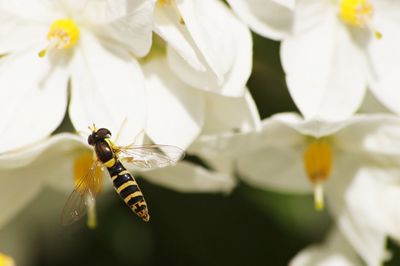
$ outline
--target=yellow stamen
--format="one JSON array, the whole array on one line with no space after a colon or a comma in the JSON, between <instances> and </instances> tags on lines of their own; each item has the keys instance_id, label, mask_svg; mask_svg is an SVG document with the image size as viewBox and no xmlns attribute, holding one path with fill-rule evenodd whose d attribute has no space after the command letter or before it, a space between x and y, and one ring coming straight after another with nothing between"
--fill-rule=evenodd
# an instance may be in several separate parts
<instances>
[{"instance_id":1,"label":"yellow stamen","mask_svg":"<svg viewBox=\"0 0 400 266\"><path fill-rule=\"evenodd\" d=\"M331 173L333 160L333 155L332 150L327 140L323 139L316 139L309 144L304 152L304 165L305 169L310 181L314 187L314 193L315 209L319 211L323 210L324 206L323 187L323 183L327 181Z\"/></svg>"},{"instance_id":2,"label":"yellow stamen","mask_svg":"<svg viewBox=\"0 0 400 266\"><path fill-rule=\"evenodd\" d=\"M74 46L79 39L80 32L78 27L75 22L71 19L60 19L55 21L51 24L50 29L48 33L47 38L49 41L49 45L44 49L39 52L39 57L44 57L50 49L58 49L58 50L70 48L70 47Z\"/></svg>"},{"instance_id":3,"label":"yellow stamen","mask_svg":"<svg viewBox=\"0 0 400 266\"><path fill-rule=\"evenodd\" d=\"M0 253L0 266L15 266L15 262L14 259L4 254Z\"/></svg>"},{"instance_id":4,"label":"yellow stamen","mask_svg":"<svg viewBox=\"0 0 400 266\"><path fill-rule=\"evenodd\" d=\"M93 165L94 160L92 152L84 152L75 159L74 166L74 181L75 187L85 198L85 203L88 211L87 222L87 226L92 229L96 227L97 225L95 197L101 192L103 187L102 168L95 166L95 169L91 168Z\"/></svg>"},{"instance_id":5,"label":"yellow stamen","mask_svg":"<svg viewBox=\"0 0 400 266\"><path fill-rule=\"evenodd\" d=\"M362 28L366 28L373 32L375 37L378 39L382 39L382 34L377 30L374 27L371 23L373 15L374 10L372 4L367 0L341 0L340 11L340 16L343 21L352 26Z\"/></svg>"},{"instance_id":6,"label":"yellow stamen","mask_svg":"<svg viewBox=\"0 0 400 266\"><path fill-rule=\"evenodd\" d=\"M323 210L325 205L324 202L324 198L323 185L321 184L317 184L315 185L314 186L314 206L316 211L321 211Z\"/></svg>"},{"instance_id":7,"label":"yellow stamen","mask_svg":"<svg viewBox=\"0 0 400 266\"><path fill-rule=\"evenodd\" d=\"M97 226L97 221L96 206L96 202L94 198L88 195L86 199L86 204L88 212L87 220L87 224L88 228L93 229L95 229Z\"/></svg>"}]
</instances>

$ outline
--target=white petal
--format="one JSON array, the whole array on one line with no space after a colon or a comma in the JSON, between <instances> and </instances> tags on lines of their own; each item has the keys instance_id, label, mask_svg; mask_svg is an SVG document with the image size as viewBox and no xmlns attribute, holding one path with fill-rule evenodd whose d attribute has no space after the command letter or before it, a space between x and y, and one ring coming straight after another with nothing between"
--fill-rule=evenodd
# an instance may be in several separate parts
<instances>
[{"instance_id":1,"label":"white petal","mask_svg":"<svg viewBox=\"0 0 400 266\"><path fill-rule=\"evenodd\" d=\"M204 93L183 83L170 71L167 63L164 58L158 58L152 60L143 66L146 79L146 88L148 111L148 116L146 126L146 132L151 139L156 143L161 143L175 145L185 149L199 134L203 125L205 109L205 97Z\"/></svg>"},{"instance_id":2,"label":"white petal","mask_svg":"<svg viewBox=\"0 0 400 266\"><path fill-rule=\"evenodd\" d=\"M234 187L236 183L234 178L232 176L217 172L214 172L188 162L180 162L175 166L147 172L144 174L146 179L154 183L182 192L230 192Z\"/></svg>"},{"instance_id":3,"label":"white petal","mask_svg":"<svg viewBox=\"0 0 400 266\"><path fill-rule=\"evenodd\" d=\"M0 0L0 10L2 11L18 17L39 22L50 22L66 15L59 9L60 5L60 1L46 0L16 0L12 1L4 0Z\"/></svg>"},{"instance_id":4,"label":"white petal","mask_svg":"<svg viewBox=\"0 0 400 266\"><path fill-rule=\"evenodd\" d=\"M43 48L36 46L29 49L5 57L0 60L0 86L3 91L0 101L0 111L3 118L0 123L0 130L2 133L2 140L0 146L0 152L16 149L35 142L48 136L61 123L66 109L67 101L67 85L68 73L64 62L59 62L64 59L56 54L50 55L46 58L39 58L37 53Z\"/></svg>"},{"instance_id":5,"label":"white petal","mask_svg":"<svg viewBox=\"0 0 400 266\"><path fill-rule=\"evenodd\" d=\"M289 265L292 266L349 266L363 265L361 261L358 259L357 255L353 250L351 246L348 242L338 230L335 227L330 233L327 239L324 244L318 245L313 245L304 249L293 258Z\"/></svg>"},{"instance_id":6,"label":"white petal","mask_svg":"<svg viewBox=\"0 0 400 266\"><path fill-rule=\"evenodd\" d=\"M312 136L316 138L332 135L344 128L350 124L354 123L357 120L353 118L351 119L347 119L339 121L335 121L333 122L314 119L305 120L295 113L281 113L271 117L271 120L274 120L294 129L303 135Z\"/></svg>"},{"instance_id":7,"label":"white petal","mask_svg":"<svg viewBox=\"0 0 400 266\"><path fill-rule=\"evenodd\" d=\"M263 130L238 134L228 133L204 136L189 148L189 151L207 159L218 158L234 158L237 162L237 166L235 167L244 181L252 185L266 189L274 189L282 192L297 193L309 193L312 188L305 173L302 159L305 146L305 137L290 127L278 121L268 119L263 122Z\"/></svg>"},{"instance_id":8,"label":"white petal","mask_svg":"<svg viewBox=\"0 0 400 266\"><path fill-rule=\"evenodd\" d=\"M154 31L173 47L176 51L195 71L205 72L207 67L207 63L197 48L195 43L193 39L191 38L190 33L185 25L181 23L181 19L179 16L175 2L174 1L169 4L158 4L155 9L154 16Z\"/></svg>"},{"instance_id":9,"label":"white petal","mask_svg":"<svg viewBox=\"0 0 400 266\"><path fill-rule=\"evenodd\" d=\"M400 70L400 53L397 51L400 44L400 33L398 15L400 8L395 1L375 1L378 2L384 2L379 4L374 15L373 25L384 35L381 40L371 39L367 48L372 67L372 71L370 81L370 86L372 91L375 95L386 107L399 114L400 112L400 92L396 89L400 82L400 78L398 74ZM382 10L378 9L383 4L387 4L391 9L389 13L386 9Z\"/></svg>"},{"instance_id":10,"label":"white petal","mask_svg":"<svg viewBox=\"0 0 400 266\"><path fill-rule=\"evenodd\" d=\"M296 0L272 0L272 1L277 3L288 8L292 10L295 8Z\"/></svg>"},{"instance_id":11,"label":"white petal","mask_svg":"<svg viewBox=\"0 0 400 266\"><path fill-rule=\"evenodd\" d=\"M302 149L298 147L293 147L287 146L285 147L277 147L263 148L248 154L241 156L237 159L237 168L242 179L246 182L254 186L269 190L274 190L286 193L310 193L312 187L305 173L302 158L303 158Z\"/></svg>"},{"instance_id":12,"label":"white petal","mask_svg":"<svg viewBox=\"0 0 400 266\"><path fill-rule=\"evenodd\" d=\"M244 157L255 152L261 152L270 149L281 149L285 150L290 149L296 149L301 150L304 145L306 137L300 134L295 130L281 122L270 119L265 119L262 123L262 129L241 133L225 132L212 135L203 135L189 148L189 152L195 153L203 157L216 157L214 158L222 157L226 155L235 158L239 156Z\"/></svg>"},{"instance_id":13,"label":"white petal","mask_svg":"<svg viewBox=\"0 0 400 266\"><path fill-rule=\"evenodd\" d=\"M364 57L362 52L353 40L350 33L341 21L337 18L336 9L330 7L330 3L323 1L314 1L315 3L308 1L300 1L296 8L293 36L284 40L281 49L281 56L283 67L285 71L289 90L297 106L306 118L317 118L327 120L340 120L348 117L357 110L361 103L364 95L367 77Z\"/></svg>"},{"instance_id":14,"label":"white petal","mask_svg":"<svg viewBox=\"0 0 400 266\"><path fill-rule=\"evenodd\" d=\"M123 12L115 12L112 19L102 26L100 34L106 37L110 37L128 47L135 56L141 57L147 54L150 49L152 41L153 17L154 5L154 1L143 0L129 1L122 1L124 9ZM112 5L105 11L112 13L113 10L120 8L114 6L116 1L108 1L106 5ZM96 8L92 11L95 12Z\"/></svg>"},{"instance_id":15,"label":"white petal","mask_svg":"<svg viewBox=\"0 0 400 266\"><path fill-rule=\"evenodd\" d=\"M19 158L26 164L15 169L6 169L2 168L0 171L0 192L2 199L0 202L0 227L12 219L24 206L29 205L45 183L50 182L56 184L64 183L68 182L70 191L72 191L73 179L72 156L78 151L85 148L81 141L76 136L68 134L62 134L47 139L43 142L31 148L28 148L20 152L0 157L0 164L3 165L9 161L14 161Z\"/></svg>"},{"instance_id":16,"label":"white petal","mask_svg":"<svg viewBox=\"0 0 400 266\"><path fill-rule=\"evenodd\" d=\"M248 24L251 29L260 35L269 38L276 40L280 40L288 35L291 29L292 23L292 9L294 6L294 1L276 0L228 0L228 2L241 19Z\"/></svg>"},{"instance_id":17,"label":"white petal","mask_svg":"<svg viewBox=\"0 0 400 266\"><path fill-rule=\"evenodd\" d=\"M0 9L0 55L24 49L35 46L40 43L46 45L43 41L47 40L46 39L48 29L48 25L34 21L20 18L12 14L10 14ZM46 47L43 45L42 49Z\"/></svg>"},{"instance_id":18,"label":"white petal","mask_svg":"<svg viewBox=\"0 0 400 266\"><path fill-rule=\"evenodd\" d=\"M59 143L66 142L77 142L81 141L84 146L84 144L79 136L66 133L62 134L58 134L53 137L47 138L42 141L35 144L19 150L12 152L8 152L0 155L0 169L11 169L23 167L31 163L53 146L59 146L61 149L63 145Z\"/></svg>"},{"instance_id":19,"label":"white petal","mask_svg":"<svg viewBox=\"0 0 400 266\"><path fill-rule=\"evenodd\" d=\"M398 164L392 165L391 169L388 165L370 165L359 170L346 194L346 199L349 211L361 224L361 222L377 231L388 234L393 239L400 240L400 231L397 224L400 220L400 212L396 206L400 196L400 188L398 185L400 178L400 172L398 169Z\"/></svg>"},{"instance_id":20,"label":"white petal","mask_svg":"<svg viewBox=\"0 0 400 266\"><path fill-rule=\"evenodd\" d=\"M400 133L400 119L396 115L374 114L369 115L361 115L355 116L352 120L353 122L348 124L345 128L335 134L335 145L340 149L347 152L351 152L374 153L380 155L386 154L387 155L393 155L398 156L400 153L400 142L398 136Z\"/></svg>"},{"instance_id":21,"label":"white petal","mask_svg":"<svg viewBox=\"0 0 400 266\"><path fill-rule=\"evenodd\" d=\"M145 126L145 107L144 78L140 67L137 61L127 53L117 50L110 44L103 42L101 45L90 33L86 32L82 36L79 49L76 53L72 67L71 90L71 102L69 110L72 122L77 130L81 130L87 133L87 127L94 123L99 127L107 127L114 135L123 127L118 142L126 145L130 143L134 140L135 136L143 130Z\"/></svg>"},{"instance_id":22,"label":"white petal","mask_svg":"<svg viewBox=\"0 0 400 266\"><path fill-rule=\"evenodd\" d=\"M215 134L230 130L247 131L260 128L260 119L256 105L248 89L246 89L244 96L237 98L226 97L212 93L206 93L206 114L205 123L202 134Z\"/></svg>"},{"instance_id":23,"label":"white petal","mask_svg":"<svg viewBox=\"0 0 400 266\"><path fill-rule=\"evenodd\" d=\"M198 0L194 1L183 1L177 5L194 42L207 64L207 68L205 72L201 72L190 67L186 60L168 46L168 59L172 68L179 77L187 83L199 88L219 93L228 96L239 96L243 95L243 89L251 73L252 57L252 42L251 35L247 27L237 20L233 14L221 2L214 0Z\"/></svg>"},{"instance_id":24,"label":"white petal","mask_svg":"<svg viewBox=\"0 0 400 266\"><path fill-rule=\"evenodd\" d=\"M371 186L369 181L377 176L371 176L372 172L366 168L360 168L362 159L350 154L336 158L336 173L332 178L332 182L326 189L329 205L336 218L337 222L339 228L360 256L366 261L368 265L381 265L387 254L385 248L386 232L386 225L383 206L379 204L381 196L376 193L386 193L377 186Z\"/></svg>"}]
</instances>

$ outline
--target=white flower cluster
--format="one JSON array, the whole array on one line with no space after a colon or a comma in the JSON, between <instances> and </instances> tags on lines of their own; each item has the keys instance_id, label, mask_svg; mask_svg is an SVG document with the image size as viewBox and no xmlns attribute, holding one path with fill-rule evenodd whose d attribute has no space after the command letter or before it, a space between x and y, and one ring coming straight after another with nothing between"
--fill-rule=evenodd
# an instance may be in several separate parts
<instances>
[{"instance_id":1,"label":"white flower cluster","mask_svg":"<svg viewBox=\"0 0 400 266\"><path fill-rule=\"evenodd\" d=\"M391 0L228 0L229 7L220 0L0 0L0 114L0 127L2 138L0 145L0 185L0 204L0 226L4 225L46 185L71 191L78 161L89 156L91 163L93 150L79 134L63 133L52 134L67 116L77 132L86 132L89 125L96 124L118 134L118 144L129 144L142 130L152 142L178 146L206 161L213 171L186 160L173 167L146 172L145 177L152 182L181 191L230 192L234 187L237 173L247 184L288 193L313 193L316 210L327 208L334 218L335 224L324 245L307 248L292 260L291 265L381 265L387 258L386 237L400 241L400 208L396 205L400 198L400 103L400 54L396 48L400 45L400 2ZM281 42L281 60L290 94L302 115L291 113L278 114L261 121L255 104L246 86L252 67L252 40L249 28L262 36ZM360 109L368 88L387 110L385 114L368 106ZM19 197L15 197L14 187L18 187Z\"/></svg>"}]
</instances>

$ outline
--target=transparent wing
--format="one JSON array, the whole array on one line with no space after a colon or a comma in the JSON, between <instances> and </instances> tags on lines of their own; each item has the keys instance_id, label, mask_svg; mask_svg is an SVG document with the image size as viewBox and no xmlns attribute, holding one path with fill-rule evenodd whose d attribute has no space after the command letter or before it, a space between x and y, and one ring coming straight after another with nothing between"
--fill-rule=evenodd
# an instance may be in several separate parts
<instances>
[{"instance_id":1,"label":"transparent wing","mask_svg":"<svg viewBox=\"0 0 400 266\"><path fill-rule=\"evenodd\" d=\"M86 174L80 179L78 184L77 184L67 200L62 211L61 222L64 225L68 225L73 223L80 219L86 212L88 202L93 202L98 192L95 188L97 188L101 182L100 177L95 174L97 170L101 165L98 161L95 161L90 168Z\"/></svg>"},{"instance_id":2,"label":"transparent wing","mask_svg":"<svg viewBox=\"0 0 400 266\"><path fill-rule=\"evenodd\" d=\"M134 167L141 169L139 170L158 168L175 165L179 160L182 160L186 153L181 149L175 146L169 145L164 145L150 144L148 145L135 145L124 147L118 147L119 154L120 159Z\"/></svg>"}]
</instances>

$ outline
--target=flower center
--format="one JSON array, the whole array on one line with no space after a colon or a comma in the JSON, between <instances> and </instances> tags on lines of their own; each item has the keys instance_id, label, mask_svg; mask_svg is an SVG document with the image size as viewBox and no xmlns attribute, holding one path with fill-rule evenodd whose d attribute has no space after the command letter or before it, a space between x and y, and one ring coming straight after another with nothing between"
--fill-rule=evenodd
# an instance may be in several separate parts
<instances>
[{"instance_id":1,"label":"flower center","mask_svg":"<svg viewBox=\"0 0 400 266\"><path fill-rule=\"evenodd\" d=\"M94 160L92 152L84 152L76 158L74 162L74 183L75 187L81 194L85 196L85 203L88 210L88 215L87 226L90 228L95 228L97 225L96 213L95 208L95 199L96 195L100 193L103 187L102 168L95 166L95 169L92 169ZM86 193L89 189L92 193L90 194Z\"/></svg>"},{"instance_id":2,"label":"flower center","mask_svg":"<svg viewBox=\"0 0 400 266\"><path fill-rule=\"evenodd\" d=\"M373 27L372 23L373 12L374 12L372 4L370 4L368 0L341 0L340 9L340 15L342 20L348 24L352 26L362 28L366 28L373 32L376 38L378 39L382 38L382 34Z\"/></svg>"},{"instance_id":3,"label":"flower center","mask_svg":"<svg viewBox=\"0 0 400 266\"><path fill-rule=\"evenodd\" d=\"M53 49L58 49L58 50L70 48L70 47L74 46L79 39L80 32L78 27L75 22L71 19L60 19L53 22L50 27L47 37L49 44L46 48L39 52L39 56L44 57L48 51L48 50Z\"/></svg>"},{"instance_id":4,"label":"flower center","mask_svg":"<svg viewBox=\"0 0 400 266\"><path fill-rule=\"evenodd\" d=\"M15 266L15 262L12 258L1 253L0 254L0 266Z\"/></svg>"},{"instance_id":5,"label":"flower center","mask_svg":"<svg viewBox=\"0 0 400 266\"><path fill-rule=\"evenodd\" d=\"M324 139L315 139L308 145L304 152L303 159L304 157L304 166L307 174L310 181L314 187L314 197L315 209L319 211L323 210L324 206L323 185L327 180L331 174L333 159L333 155L331 147L328 142Z\"/></svg>"}]
</instances>

